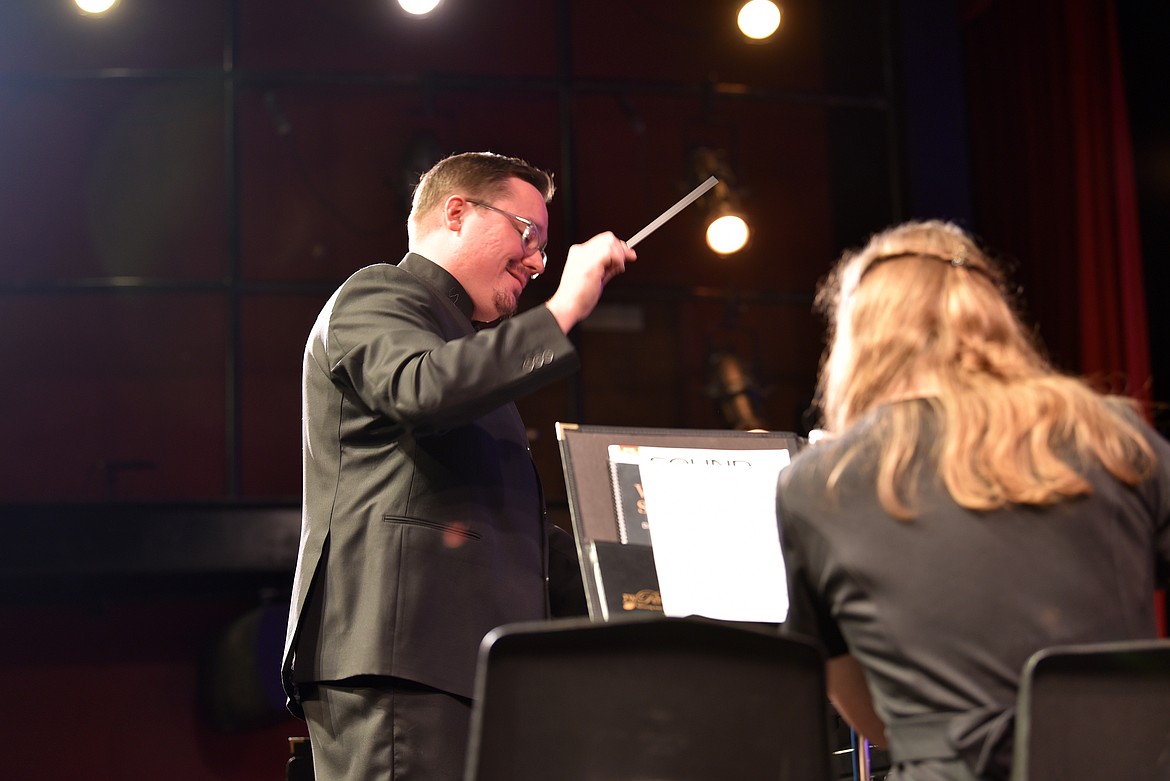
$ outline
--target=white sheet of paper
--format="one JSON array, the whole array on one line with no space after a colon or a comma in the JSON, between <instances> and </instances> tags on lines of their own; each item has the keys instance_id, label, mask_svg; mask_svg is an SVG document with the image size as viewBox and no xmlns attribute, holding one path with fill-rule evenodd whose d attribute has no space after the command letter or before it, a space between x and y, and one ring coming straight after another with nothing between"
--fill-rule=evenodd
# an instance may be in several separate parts
<instances>
[{"instance_id":1,"label":"white sheet of paper","mask_svg":"<svg viewBox=\"0 0 1170 781\"><path fill-rule=\"evenodd\" d=\"M639 465L664 612L672 616L699 615L722 620L780 623L787 617L788 598L775 509L775 495L778 473L790 463L788 450L721 450L638 447Z\"/></svg>"}]
</instances>

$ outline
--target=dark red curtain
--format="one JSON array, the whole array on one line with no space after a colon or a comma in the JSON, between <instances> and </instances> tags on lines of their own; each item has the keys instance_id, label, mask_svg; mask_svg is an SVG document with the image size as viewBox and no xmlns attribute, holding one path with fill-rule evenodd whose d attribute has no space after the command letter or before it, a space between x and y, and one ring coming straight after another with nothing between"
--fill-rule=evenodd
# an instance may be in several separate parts
<instances>
[{"instance_id":1,"label":"dark red curtain","mask_svg":"<svg viewBox=\"0 0 1170 781\"><path fill-rule=\"evenodd\" d=\"M1074 46L1070 64L1072 71L1074 120L1070 129L1074 139L1077 206L1076 219L1082 324L1081 339L1081 369L1087 374L1116 375L1125 382L1124 391L1147 402L1151 401L1149 344L1145 305L1140 233L1131 140L1121 66L1116 20L1112 0L1070 2L1065 29Z\"/></svg>"},{"instance_id":2,"label":"dark red curtain","mask_svg":"<svg viewBox=\"0 0 1170 781\"><path fill-rule=\"evenodd\" d=\"M1138 218L1130 137L1113 0L968 0L963 7L977 231L992 248L1015 260L1027 307L1055 361L1064 369L1093 377L1111 389L1150 401L1150 363Z\"/></svg>"},{"instance_id":3,"label":"dark red curtain","mask_svg":"<svg viewBox=\"0 0 1170 781\"><path fill-rule=\"evenodd\" d=\"M1152 400L1150 355L1145 302L1137 199L1114 0L964 0L962 11L971 132L976 231L992 249L1003 251L1015 264L1027 308L1055 362L1063 369L1088 376L1104 388L1129 395L1147 404ZM1165 601L1159 607L1162 634L1166 634Z\"/></svg>"}]
</instances>

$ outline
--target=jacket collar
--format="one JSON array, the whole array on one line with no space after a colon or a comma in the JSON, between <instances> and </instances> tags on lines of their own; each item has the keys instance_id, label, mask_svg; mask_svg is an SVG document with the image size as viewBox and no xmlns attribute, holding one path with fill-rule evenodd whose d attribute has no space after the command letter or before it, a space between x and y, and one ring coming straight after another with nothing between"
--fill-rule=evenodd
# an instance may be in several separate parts
<instances>
[{"instance_id":1,"label":"jacket collar","mask_svg":"<svg viewBox=\"0 0 1170 781\"><path fill-rule=\"evenodd\" d=\"M470 321L474 306L472 300L458 280L445 269L427 258L416 253L410 252L397 265L420 279L448 298Z\"/></svg>"}]
</instances>

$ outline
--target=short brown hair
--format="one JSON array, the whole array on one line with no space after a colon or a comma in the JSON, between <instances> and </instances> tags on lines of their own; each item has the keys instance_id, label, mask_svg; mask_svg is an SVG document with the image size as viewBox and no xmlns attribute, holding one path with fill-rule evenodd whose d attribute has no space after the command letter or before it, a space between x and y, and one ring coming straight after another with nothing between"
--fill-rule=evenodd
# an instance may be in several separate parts
<instances>
[{"instance_id":1,"label":"short brown hair","mask_svg":"<svg viewBox=\"0 0 1170 781\"><path fill-rule=\"evenodd\" d=\"M465 152L446 157L421 176L415 189L408 224L412 237L423 220L443 203L449 195L461 191L473 198L488 200L504 192L510 179L516 178L531 185L541 193L546 203L551 200L555 191L552 174L537 168L521 159L488 152Z\"/></svg>"}]
</instances>

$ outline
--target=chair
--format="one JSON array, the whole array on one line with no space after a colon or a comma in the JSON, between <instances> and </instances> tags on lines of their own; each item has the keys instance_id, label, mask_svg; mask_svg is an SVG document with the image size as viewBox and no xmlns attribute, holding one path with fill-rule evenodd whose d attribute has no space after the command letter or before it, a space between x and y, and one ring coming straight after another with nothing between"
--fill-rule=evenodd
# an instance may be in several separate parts
<instances>
[{"instance_id":1,"label":"chair","mask_svg":"<svg viewBox=\"0 0 1170 781\"><path fill-rule=\"evenodd\" d=\"M1012 779L1017 781L1170 781L1170 639L1055 647L1034 654L1023 670L1018 700Z\"/></svg>"},{"instance_id":2,"label":"chair","mask_svg":"<svg viewBox=\"0 0 1170 781\"><path fill-rule=\"evenodd\" d=\"M690 781L771 779L777 781L824 781L829 778L828 719L822 654L810 644L752 627L692 618L654 617L596 623L581 619L503 626L487 636L481 647L465 781Z\"/></svg>"}]
</instances>

